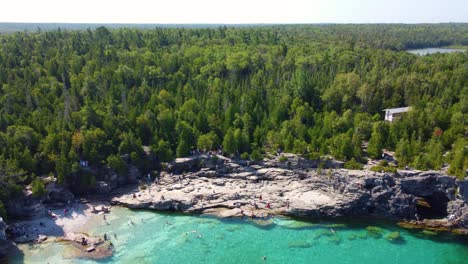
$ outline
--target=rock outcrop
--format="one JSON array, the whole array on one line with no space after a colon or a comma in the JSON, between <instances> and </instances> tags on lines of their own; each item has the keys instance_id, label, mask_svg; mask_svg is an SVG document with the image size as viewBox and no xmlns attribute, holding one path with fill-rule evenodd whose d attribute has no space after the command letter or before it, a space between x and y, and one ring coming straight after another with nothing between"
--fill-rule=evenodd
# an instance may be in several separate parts
<instances>
[{"instance_id":1,"label":"rock outcrop","mask_svg":"<svg viewBox=\"0 0 468 264\"><path fill-rule=\"evenodd\" d=\"M29 219L44 215L45 215L46 211L45 207L42 203L42 199L38 197L34 197L31 195L26 195L14 200L9 201L6 205L6 208L8 212L9 217L16 219Z\"/></svg>"},{"instance_id":2,"label":"rock outcrop","mask_svg":"<svg viewBox=\"0 0 468 264\"><path fill-rule=\"evenodd\" d=\"M58 185L54 182L52 182L48 184L46 188L47 192L46 199L47 202L53 202L51 203L57 202L62 203L66 203L73 200L75 198L74 197L73 193L66 188L62 186Z\"/></svg>"},{"instance_id":3,"label":"rock outcrop","mask_svg":"<svg viewBox=\"0 0 468 264\"><path fill-rule=\"evenodd\" d=\"M457 182L458 188L458 193L462 199L466 202L468 202L468 178L464 178L466 179L463 181L459 181Z\"/></svg>"},{"instance_id":4,"label":"rock outcrop","mask_svg":"<svg viewBox=\"0 0 468 264\"><path fill-rule=\"evenodd\" d=\"M6 232L7 226L2 217L0 217L0 263L8 263L7 255L9 255L12 251L16 251L18 250L15 244L14 244L10 241L7 239Z\"/></svg>"},{"instance_id":5,"label":"rock outcrop","mask_svg":"<svg viewBox=\"0 0 468 264\"><path fill-rule=\"evenodd\" d=\"M57 238L56 241L67 243L71 243L76 249L76 250L72 252L75 258L83 258L96 260L100 260L111 257L113 253L113 246L111 242L98 237L89 236L85 234L73 233L67 233L65 236Z\"/></svg>"},{"instance_id":6,"label":"rock outcrop","mask_svg":"<svg viewBox=\"0 0 468 264\"><path fill-rule=\"evenodd\" d=\"M213 213L222 217L243 215L251 217L265 216L269 214L278 214L305 217L321 217L378 216L398 220L452 218L446 225L468 227L466 219L468 215L465 195L466 181L457 181L452 177L435 172L400 171L394 175L383 173L337 169L330 169L340 167L338 162L328 161L328 169L314 169L320 166L318 162L308 161L291 154L281 154L287 158L286 162L277 157L252 164L248 162L232 160L222 156L213 156L203 155L177 160L168 166L168 172L162 172L160 177L146 189L136 193L123 195L115 198L111 202L133 208L142 208L200 213ZM322 161L321 168L327 163Z\"/></svg>"}]
</instances>

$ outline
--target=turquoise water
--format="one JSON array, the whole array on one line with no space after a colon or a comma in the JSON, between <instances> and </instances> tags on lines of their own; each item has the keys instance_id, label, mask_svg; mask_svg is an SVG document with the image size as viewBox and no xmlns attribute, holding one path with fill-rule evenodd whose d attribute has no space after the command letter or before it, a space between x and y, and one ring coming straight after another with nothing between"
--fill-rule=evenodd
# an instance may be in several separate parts
<instances>
[{"instance_id":1,"label":"turquoise water","mask_svg":"<svg viewBox=\"0 0 468 264\"><path fill-rule=\"evenodd\" d=\"M466 51L463 49L459 49L443 48L423 48L425 49L421 49L407 50L407 52L418 55L422 56L430 54L439 53L449 53L458 52L462 52Z\"/></svg>"},{"instance_id":2,"label":"turquoise water","mask_svg":"<svg viewBox=\"0 0 468 264\"><path fill-rule=\"evenodd\" d=\"M236 219L222 220L210 217L164 214L145 211L132 211L122 208L113 208L112 214L108 218L108 225L99 223L90 233L96 235L108 234L115 246L116 252L112 258L97 262L102 263L259 263L392 263L468 263L468 244L459 241L451 236L434 240L417 233L411 233L391 225L380 224L378 232L369 232L364 224L343 225L338 223L328 223L324 222L314 223L304 222L282 218L274 219L273 224L265 227L256 224L247 219ZM93 261L71 258L69 246L56 243L48 243L38 246L23 246L25 263L97 263ZM388 241L385 237L393 231L399 231L403 239L397 243ZM261 259L266 255L266 260Z\"/></svg>"}]
</instances>

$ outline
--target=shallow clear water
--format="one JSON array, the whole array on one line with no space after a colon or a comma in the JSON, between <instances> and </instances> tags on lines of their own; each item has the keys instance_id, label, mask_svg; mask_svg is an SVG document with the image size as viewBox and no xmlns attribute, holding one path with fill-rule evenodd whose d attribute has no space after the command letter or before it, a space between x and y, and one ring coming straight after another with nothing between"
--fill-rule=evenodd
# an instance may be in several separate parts
<instances>
[{"instance_id":1,"label":"shallow clear water","mask_svg":"<svg viewBox=\"0 0 468 264\"><path fill-rule=\"evenodd\" d=\"M460 49L442 48L423 48L425 49L421 49L407 50L407 52L414 54L423 56L424 55L432 54L437 53L446 53L459 52L463 52L466 50Z\"/></svg>"},{"instance_id":2,"label":"shallow clear water","mask_svg":"<svg viewBox=\"0 0 468 264\"><path fill-rule=\"evenodd\" d=\"M322 222L313 223L277 218L272 225L265 227L259 226L247 219L236 219L222 220L210 217L164 214L145 211L132 211L122 208L113 208L112 214L108 218L109 225L98 223L90 233L96 235L108 234L115 245L116 252L113 257L98 263L253 263L384 263L467 263L468 255L468 245L450 236L438 240L434 240L417 233L411 233L391 225L380 224L381 236L373 237L366 228L367 224L349 225ZM53 243L49 243L39 246L23 246L25 263L96 263L93 261L69 258L69 246ZM399 231L404 240L399 243L392 243L384 237L394 231ZM267 258L265 262L261 259L264 255ZM131 220L135 225L128 224Z\"/></svg>"}]
</instances>

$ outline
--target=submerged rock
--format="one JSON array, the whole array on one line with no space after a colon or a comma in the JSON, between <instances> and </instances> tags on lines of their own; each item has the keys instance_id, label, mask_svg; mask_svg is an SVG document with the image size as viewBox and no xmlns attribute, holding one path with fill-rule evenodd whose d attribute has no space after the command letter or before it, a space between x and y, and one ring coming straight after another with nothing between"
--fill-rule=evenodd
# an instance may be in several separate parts
<instances>
[{"instance_id":1,"label":"submerged rock","mask_svg":"<svg viewBox=\"0 0 468 264\"><path fill-rule=\"evenodd\" d=\"M386 239L391 242L396 243L400 243L404 241L404 239L401 235L400 232L396 231L391 233L390 233L385 236L385 240Z\"/></svg>"},{"instance_id":2,"label":"submerged rock","mask_svg":"<svg viewBox=\"0 0 468 264\"><path fill-rule=\"evenodd\" d=\"M367 233L369 237L376 238L381 238L383 234L383 229L379 227L373 226L368 226L367 228L366 226Z\"/></svg>"}]
</instances>

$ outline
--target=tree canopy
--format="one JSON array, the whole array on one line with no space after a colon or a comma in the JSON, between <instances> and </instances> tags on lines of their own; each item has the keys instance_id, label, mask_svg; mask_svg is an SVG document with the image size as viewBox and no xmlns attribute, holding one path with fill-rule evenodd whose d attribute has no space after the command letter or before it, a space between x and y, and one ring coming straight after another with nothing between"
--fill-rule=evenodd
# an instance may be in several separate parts
<instances>
[{"instance_id":1,"label":"tree canopy","mask_svg":"<svg viewBox=\"0 0 468 264\"><path fill-rule=\"evenodd\" d=\"M468 26L464 24L443 24L439 25L341 25L195 28L115 29L99 28L95 30L28 32L0 35L0 170L2 199L16 193L14 185L35 180L31 175L56 174L62 183L71 183L79 161L84 159L94 166L107 165L124 175L126 168L122 156L128 154L132 163L145 169L142 146L150 146L151 153L160 161L168 161L177 156L185 156L195 149L213 150L223 145L225 152L235 155L253 152L255 159L261 158L263 151L280 149L312 157L329 154L339 159L362 162L367 158L360 145L368 140L368 157L379 157L383 148L395 150L401 163L423 169L438 169L445 163L452 164L451 173L463 176L467 167L466 150L466 114L468 110L468 52L419 56L407 53L403 49L450 45L468 45ZM382 122L382 109L412 105L413 110L397 123Z\"/></svg>"}]
</instances>

